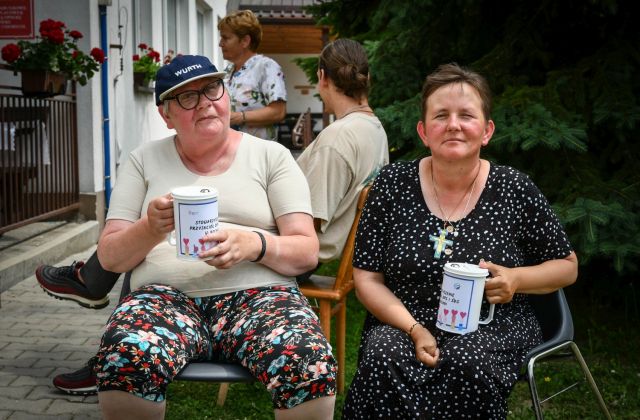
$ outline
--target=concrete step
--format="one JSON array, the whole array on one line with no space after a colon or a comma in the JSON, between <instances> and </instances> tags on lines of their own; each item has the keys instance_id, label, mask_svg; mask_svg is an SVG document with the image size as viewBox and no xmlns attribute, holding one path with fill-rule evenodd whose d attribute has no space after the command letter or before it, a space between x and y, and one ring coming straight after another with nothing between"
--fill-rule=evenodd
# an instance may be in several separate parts
<instances>
[{"instance_id":1,"label":"concrete step","mask_svg":"<svg viewBox=\"0 0 640 420\"><path fill-rule=\"evenodd\" d=\"M80 252L96 244L99 236L99 226L97 221L87 221L85 222L52 222L48 224L34 224L5 233L0 241L0 292L4 292L27 277L32 276L38 265L43 264L54 264L72 254Z\"/></svg>"}]
</instances>

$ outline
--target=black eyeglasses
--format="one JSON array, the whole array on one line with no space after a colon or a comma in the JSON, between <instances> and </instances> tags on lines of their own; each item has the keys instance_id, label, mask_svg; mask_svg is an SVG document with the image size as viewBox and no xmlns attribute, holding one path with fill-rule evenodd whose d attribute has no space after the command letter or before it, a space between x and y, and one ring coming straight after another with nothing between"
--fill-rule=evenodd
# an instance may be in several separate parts
<instances>
[{"instance_id":1,"label":"black eyeglasses","mask_svg":"<svg viewBox=\"0 0 640 420\"><path fill-rule=\"evenodd\" d=\"M163 100L176 100L181 107L186 110L194 109L200 101L200 95L204 95L208 99L212 101L217 101L224 95L224 84L222 79L218 79L213 82L208 84L199 90L188 90L180 93L174 96L164 98Z\"/></svg>"}]
</instances>

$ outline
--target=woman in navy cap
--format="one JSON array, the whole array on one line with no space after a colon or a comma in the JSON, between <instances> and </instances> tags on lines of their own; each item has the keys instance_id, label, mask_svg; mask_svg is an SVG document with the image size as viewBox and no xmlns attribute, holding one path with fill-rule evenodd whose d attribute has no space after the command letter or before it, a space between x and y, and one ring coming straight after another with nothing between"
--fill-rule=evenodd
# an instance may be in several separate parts
<instances>
[{"instance_id":1,"label":"woman in navy cap","mask_svg":"<svg viewBox=\"0 0 640 420\"><path fill-rule=\"evenodd\" d=\"M308 187L304 177L288 150L276 142L267 142L230 128L230 106L221 73L203 56L180 56L158 71L156 85L156 104L168 128L176 130L176 135L145 144L133 152L121 170L112 197L106 224L98 245L98 256L105 269L116 272L132 271L132 292L120 302L109 320L99 350L91 363L98 377L99 400L105 419L164 417L166 387L188 362L198 360L219 360L243 364L270 390L276 418L332 418L334 406L336 363L315 314L295 284L295 276L316 266L318 255L318 241L314 229ZM202 239L216 245L198 255L208 261L192 262L178 260L165 238L175 228L170 188L189 185L213 186L218 190L220 229Z\"/></svg>"}]
</instances>

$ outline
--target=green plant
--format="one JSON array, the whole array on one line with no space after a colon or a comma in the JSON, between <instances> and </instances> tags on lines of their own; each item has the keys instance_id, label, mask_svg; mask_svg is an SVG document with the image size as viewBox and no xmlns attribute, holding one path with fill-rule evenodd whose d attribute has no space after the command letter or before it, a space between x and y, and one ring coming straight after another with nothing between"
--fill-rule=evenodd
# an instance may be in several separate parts
<instances>
[{"instance_id":1,"label":"green plant","mask_svg":"<svg viewBox=\"0 0 640 420\"><path fill-rule=\"evenodd\" d=\"M133 72L144 73L144 81L147 82L154 80L157 72L161 68L160 59L160 54L150 46L144 43L140 43L138 47L142 52L142 54L137 54L133 55ZM174 53L170 50L165 60Z\"/></svg>"},{"instance_id":2,"label":"green plant","mask_svg":"<svg viewBox=\"0 0 640 420\"><path fill-rule=\"evenodd\" d=\"M363 43L368 53L371 78L370 103L383 124L389 140L391 160L414 158L428 153L414 130L418 120L421 87L425 77L440 64L453 62L473 68L486 76L495 95L492 115L496 126L495 134L481 155L493 162L514 167L530 176L554 207L566 229L580 261L582 278L595 288L604 273L614 272L627 282L638 282L640 247L640 174L637 169L640 147L637 128L640 124L640 32L636 28L633 10L637 10L636 2L626 0L571 2L515 0L496 9L495 2L485 0L456 2L440 0L416 0L410 3L386 0L319 1L309 8L320 25L331 27L331 35L353 38Z\"/></svg>"},{"instance_id":3,"label":"green plant","mask_svg":"<svg viewBox=\"0 0 640 420\"><path fill-rule=\"evenodd\" d=\"M99 48L93 48L87 55L78 48L77 43L83 36L78 30L69 30L63 22L47 19L40 22L39 33L35 41L29 41L23 40L5 45L2 49L2 57L15 71L32 70L42 70L65 74L66 79L74 80L83 85L99 70L99 65L105 61L105 53Z\"/></svg>"}]
</instances>

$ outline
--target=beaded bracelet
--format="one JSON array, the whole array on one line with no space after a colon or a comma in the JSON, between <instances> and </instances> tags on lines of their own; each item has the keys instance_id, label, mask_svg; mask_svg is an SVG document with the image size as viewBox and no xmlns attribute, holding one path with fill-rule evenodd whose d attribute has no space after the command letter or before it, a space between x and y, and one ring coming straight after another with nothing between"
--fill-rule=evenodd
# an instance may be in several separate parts
<instances>
[{"instance_id":1,"label":"beaded bracelet","mask_svg":"<svg viewBox=\"0 0 640 420\"><path fill-rule=\"evenodd\" d=\"M408 332L408 335L411 336L412 332L416 326L420 325L421 327L421 323L419 322L415 322L410 328Z\"/></svg>"},{"instance_id":2,"label":"beaded bracelet","mask_svg":"<svg viewBox=\"0 0 640 420\"><path fill-rule=\"evenodd\" d=\"M257 231L252 231L255 232L260 238L262 247L259 255L256 259L251 261L252 262L259 262L264 256L266 252L266 240L264 236L261 232Z\"/></svg>"}]
</instances>

